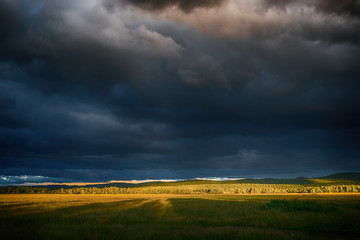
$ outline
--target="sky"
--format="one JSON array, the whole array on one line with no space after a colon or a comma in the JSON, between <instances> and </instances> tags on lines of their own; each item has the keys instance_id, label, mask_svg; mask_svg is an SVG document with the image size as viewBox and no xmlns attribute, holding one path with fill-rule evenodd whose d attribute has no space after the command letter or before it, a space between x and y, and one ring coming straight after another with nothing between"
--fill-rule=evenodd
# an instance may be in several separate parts
<instances>
[{"instance_id":1,"label":"sky","mask_svg":"<svg viewBox=\"0 0 360 240\"><path fill-rule=\"evenodd\" d=\"M59 181L104 181L109 180L212 177L285 177L316 176L345 171L360 171L360 0L354 0L91 0L0 0L0 171L1 179L31 179Z\"/></svg>"}]
</instances>

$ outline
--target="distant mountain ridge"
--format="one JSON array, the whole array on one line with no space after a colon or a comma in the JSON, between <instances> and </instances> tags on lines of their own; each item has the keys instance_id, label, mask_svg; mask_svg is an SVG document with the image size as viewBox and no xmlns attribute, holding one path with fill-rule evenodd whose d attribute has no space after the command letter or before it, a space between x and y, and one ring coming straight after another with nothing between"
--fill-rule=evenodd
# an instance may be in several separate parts
<instances>
[{"instance_id":1,"label":"distant mountain ridge","mask_svg":"<svg viewBox=\"0 0 360 240\"><path fill-rule=\"evenodd\" d=\"M345 172L341 173L337 173L322 177L318 177L318 179L338 179L347 180L360 181L360 173L358 172Z\"/></svg>"},{"instance_id":2,"label":"distant mountain ridge","mask_svg":"<svg viewBox=\"0 0 360 240\"><path fill-rule=\"evenodd\" d=\"M302 177L285 179L277 178L264 178L260 179L248 178L238 179L223 181L217 181L206 179L182 179L178 181L165 182L159 181L144 182L134 183L117 183L117 181L113 181L108 183L102 183L95 185L91 185L94 187L108 187L112 186L123 187L129 187L152 186L172 186L179 185L214 184L222 184L237 183L272 184L299 184L303 185L310 184L339 183L341 182L348 183L348 181L360 181L360 172L346 172L342 173L338 173L326 176L314 178ZM91 187L89 185L85 187Z\"/></svg>"},{"instance_id":3,"label":"distant mountain ridge","mask_svg":"<svg viewBox=\"0 0 360 240\"><path fill-rule=\"evenodd\" d=\"M187 185L210 184L235 184L239 183L252 184L298 184L302 185L315 184L315 185L322 184L349 184L352 182L360 183L360 172L345 172L341 173L337 173L325 176L313 178L306 177L290 178L285 179L281 178L205 178L183 179L171 179L149 180L116 181L102 182L94 182L90 183L82 182L70 182L54 183L50 182L38 183L12 184L5 185L0 184L0 187L11 186L22 186L45 187L53 189L62 188L91 187L96 187L100 188L107 187L118 187L123 188L149 186L172 186Z\"/></svg>"}]
</instances>

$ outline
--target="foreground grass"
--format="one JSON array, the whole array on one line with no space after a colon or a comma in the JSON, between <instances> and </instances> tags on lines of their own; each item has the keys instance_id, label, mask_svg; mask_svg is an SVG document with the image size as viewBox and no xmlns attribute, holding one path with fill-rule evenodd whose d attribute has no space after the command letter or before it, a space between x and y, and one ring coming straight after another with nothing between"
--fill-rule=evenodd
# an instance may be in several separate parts
<instances>
[{"instance_id":1,"label":"foreground grass","mask_svg":"<svg viewBox=\"0 0 360 240\"><path fill-rule=\"evenodd\" d=\"M16 195L0 195L0 230L5 239L360 239L360 195L353 194L291 195L153 195L41 195L34 194L28 195Z\"/></svg>"}]
</instances>

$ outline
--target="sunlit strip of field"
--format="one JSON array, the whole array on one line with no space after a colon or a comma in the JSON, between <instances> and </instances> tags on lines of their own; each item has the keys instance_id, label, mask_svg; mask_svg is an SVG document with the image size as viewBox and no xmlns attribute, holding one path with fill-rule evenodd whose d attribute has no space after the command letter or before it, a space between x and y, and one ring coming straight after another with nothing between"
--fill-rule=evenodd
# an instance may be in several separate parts
<instances>
[{"instance_id":1,"label":"sunlit strip of field","mask_svg":"<svg viewBox=\"0 0 360 240\"><path fill-rule=\"evenodd\" d=\"M0 195L0 230L5 239L178 239L360 239L360 194L298 194L276 195L240 195L196 194L192 195L156 194L130 195L108 194L104 195L92 194L81 195L31 194L11 194L9 195Z\"/></svg>"},{"instance_id":2,"label":"sunlit strip of field","mask_svg":"<svg viewBox=\"0 0 360 240\"><path fill-rule=\"evenodd\" d=\"M298 200L319 200L321 199L331 201L346 199L360 199L360 193L324 193L320 194L245 194L241 195L233 194L173 194L128 194L124 195L118 194L0 194L0 207L13 206L11 207L26 208L42 207L47 208L55 208L77 206L88 204L117 202L122 201L144 199L154 201L163 199L182 198L191 199L196 198L214 200L241 201L262 201L264 202L277 199Z\"/></svg>"}]
</instances>

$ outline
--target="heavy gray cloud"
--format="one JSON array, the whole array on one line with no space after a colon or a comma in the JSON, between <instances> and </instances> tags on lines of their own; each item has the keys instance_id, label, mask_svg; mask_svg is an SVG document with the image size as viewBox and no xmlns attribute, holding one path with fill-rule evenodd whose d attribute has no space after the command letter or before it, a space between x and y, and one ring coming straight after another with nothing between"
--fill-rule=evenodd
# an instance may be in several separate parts
<instances>
[{"instance_id":1,"label":"heavy gray cloud","mask_svg":"<svg viewBox=\"0 0 360 240\"><path fill-rule=\"evenodd\" d=\"M291 4L302 4L306 5L313 6L319 10L328 13L336 14L347 15L358 17L360 16L360 1L358 0L345 0L341 1L333 0L320 0L316 1L306 0L264 0L265 4L268 6L285 7Z\"/></svg>"},{"instance_id":2,"label":"heavy gray cloud","mask_svg":"<svg viewBox=\"0 0 360 240\"><path fill-rule=\"evenodd\" d=\"M144 9L153 10L161 10L170 7L176 7L180 9L185 12L189 12L194 9L197 8L209 8L218 6L223 2L226 0L199 0L195 1L189 0L125 0L128 2Z\"/></svg>"},{"instance_id":3,"label":"heavy gray cloud","mask_svg":"<svg viewBox=\"0 0 360 240\"><path fill-rule=\"evenodd\" d=\"M72 179L106 180L106 170L112 177L129 178L133 176L175 177L236 174L254 175L290 173L295 175L305 172L330 172L359 169L359 95L360 51L358 30L360 23L355 12L351 12L344 4L357 4L357 1L345 1L343 6L331 1L320 1L316 4L305 1L253 1L237 0L198 2L194 5L188 1L140 1L133 4L111 0L56 1L38 0L31 3L19 1L3 1L0 6L2 20L0 67L0 142L1 158L0 175L39 175Z\"/></svg>"},{"instance_id":4,"label":"heavy gray cloud","mask_svg":"<svg viewBox=\"0 0 360 240\"><path fill-rule=\"evenodd\" d=\"M16 7L11 1L5 0L0 3L0 42L5 39L8 35L14 32L16 27L20 20L19 18L20 16L17 11Z\"/></svg>"}]
</instances>

